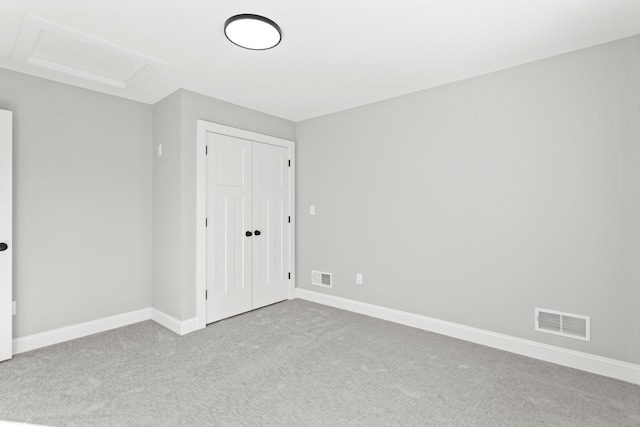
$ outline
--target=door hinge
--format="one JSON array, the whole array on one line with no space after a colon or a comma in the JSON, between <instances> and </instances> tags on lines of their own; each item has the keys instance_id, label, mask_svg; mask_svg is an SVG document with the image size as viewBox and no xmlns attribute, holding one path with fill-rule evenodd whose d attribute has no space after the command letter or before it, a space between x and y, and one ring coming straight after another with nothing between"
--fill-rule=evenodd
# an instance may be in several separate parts
<instances>
[{"instance_id":1,"label":"door hinge","mask_svg":"<svg viewBox=\"0 0 640 427\"><path fill-rule=\"evenodd\" d=\"M205 218L205 227L208 227L208 218Z\"/></svg>"},{"instance_id":2,"label":"door hinge","mask_svg":"<svg viewBox=\"0 0 640 427\"><path fill-rule=\"evenodd\" d=\"M208 297L208 292L209 291L205 290L205 298L207 301Z\"/></svg>"},{"instance_id":3,"label":"door hinge","mask_svg":"<svg viewBox=\"0 0 640 427\"><path fill-rule=\"evenodd\" d=\"M288 223L291 223L291 216L289 216L288 219Z\"/></svg>"},{"instance_id":4,"label":"door hinge","mask_svg":"<svg viewBox=\"0 0 640 427\"><path fill-rule=\"evenodd\" d=\"M289 271L288 276L289 281L291 278L291 274Z\"/></svg>"},{"instance_id":5,"label":"door hinge","mask_svg":"<svg viewBox=\"0 0 640 427\"><path fill-rule=\"evenodd\" d=\"M208 146L205 146L205 155L208 155Z\"/></svg>"},{"instance_id":6,"label":"door hinge","mask_svg":"<svg viewBox=\"0 0 640 427\"><path fill-rule=\"evenodd\" d=\"M288 160L288 166L291 167L291 160Z\"/></svg>"}]
</instances>

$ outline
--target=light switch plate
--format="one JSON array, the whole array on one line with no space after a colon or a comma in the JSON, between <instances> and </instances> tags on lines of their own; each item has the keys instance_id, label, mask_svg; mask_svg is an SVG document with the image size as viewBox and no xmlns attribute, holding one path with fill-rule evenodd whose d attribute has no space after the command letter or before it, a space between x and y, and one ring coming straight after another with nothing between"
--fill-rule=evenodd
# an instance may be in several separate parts
<instances>
[{"instance_id":1,"label":"light switch plate","mask_svg":"<svg viewBox=\"0 0 640 427\"><path fill-rule=\"evenodd\" d=\"M314 205L310 205L310 215L316 215L316 206Z\"/></svg>"}]
</instances>

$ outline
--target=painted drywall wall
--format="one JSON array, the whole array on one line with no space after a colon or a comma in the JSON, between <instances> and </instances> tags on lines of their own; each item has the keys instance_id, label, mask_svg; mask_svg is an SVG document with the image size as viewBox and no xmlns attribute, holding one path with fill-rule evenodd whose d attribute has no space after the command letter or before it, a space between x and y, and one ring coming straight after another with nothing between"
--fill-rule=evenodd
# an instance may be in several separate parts
<instances>
[{"instance_id":1,"label":"painted drywall wall","mask_svg":"<svg viewBox=\"0 0 640 427\"><path fill-rule=\"evenodd\" d=\"M181 264L179 255L181 242L180 228L181 218L180 199L181 187L180 164L181 157L180 92L176 91L153 106L153 148L150 156L153 160L153 240L152 307L176 318L181 318ZM162 156L158 156L158 145L162 145Z\"/></svg>"},{"instance_id":2,"label":"painted drywall wall","mask_svg":"<svg viewBox=\"0 0 640 427\"><path fill-rule=\"evenodd\" d=\"M634 37L299 123L297 127L297 286L304 288L625 361L640 364L640 166L640 37ZM558 310L591 316L591 343L534 331L534 307ZM334 273L332 290L311 285L311 269ZM362 286L355 283L356 273L364 273ZM317 216L309 216L309 205L317 206Z\"/></svg>"},{"instance_id":3,"label":"painted drywall wall","mask_svg":"<svg viewBox=\"0 0 640 427\"><path fill-rule=\"evenodd\" d=\"M196 316L195 246L196 170L197 120L201 119L290 140L295 139L295 124L289 121L182 89L154 105L154 144L169 144L162 157L154 157L154 221L162 219L162 224L154 224L153 301L154 307L180 320L190 319ZM173 242L169 252L164 245ZM160 166L163 162L171 166L164 167ZM179 131L179 141L175 135ZM161 211L167 208L169 213Z\"/></svg>"},{"instance_id":4,"label":"painted drywall wall","mask_svg":"<svg viewBox=\"0 0 640 427\"><path fill-rule=\"evenodd\" d=\"M14 318L14 338L149 307L151 294L151 196L152 174L150 153L152 137L152 106L0 69L0 108L14 111L14 298L17 303L17 314Z\"/></svg>"}]
</instances>

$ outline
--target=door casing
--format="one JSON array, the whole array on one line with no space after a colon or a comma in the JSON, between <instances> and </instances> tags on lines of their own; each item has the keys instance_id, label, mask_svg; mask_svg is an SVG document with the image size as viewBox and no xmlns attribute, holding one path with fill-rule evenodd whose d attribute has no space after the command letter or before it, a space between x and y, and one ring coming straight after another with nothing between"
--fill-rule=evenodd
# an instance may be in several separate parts
<instances>
[{"instance_id":1,"label":"door casing","mask_svg":"<svg viewBox=\"0 0 640 427\"><path fill-rule=\"evenodd\" d=\"M207 187L206 172L207 168L206 155L207 133L211 132L257 142L279 146L288 149L291 166L289 170L289 210L291 218L289 238L289 269L291 276L289 283L289 299L294 298L295 294L295 194L295 142L262 134L202 120L197 120L197 127L196 214L196 309L197 330L206 327L207 313L207 306L205 297L206 287L206 267L207 263L206 236L207 200Z\"/></svg>"}]
</instances>

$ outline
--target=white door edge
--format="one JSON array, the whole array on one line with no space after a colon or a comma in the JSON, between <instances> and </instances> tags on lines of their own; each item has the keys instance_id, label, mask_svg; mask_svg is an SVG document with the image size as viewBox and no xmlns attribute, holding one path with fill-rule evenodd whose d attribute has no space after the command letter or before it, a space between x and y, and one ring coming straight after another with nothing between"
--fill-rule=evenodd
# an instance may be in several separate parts
<instances>
[{"instance_id":1,"label":"white door edge","mask_svg":"<svg viewBox=\"0 0 640 427\"><path fill-rule=\"evenodd\" d=\"M12 355L12 325L13 321L12 314L12 258L13 247L12 224L12 180L12 154L13 148L12 111L0 110L0 242L9 246L0 253L0 361L10 359Z\"/></svg>"},{"instance_id":2,"label":"white door edge","mask_svg":"<svg viewBox=\"0 0 640 427\"><path fill-rule=\"evenodd\" d=\"M289 157L291 161L289 185L289 210L291 217L289 240L289 258L291 277L289 287L289 299L293 299L295 295L295 175L295 141L288 140L202 120L197 120L196 190L196 309L197 329L206 327L207 307L205 296L206 288L206 230L205 221L207 217L206 206L207 191L206 184L206 133L217 133L247 140L284 147L289 150Z\"/></svg>"}]
</instances>

